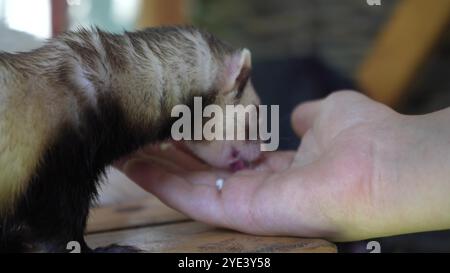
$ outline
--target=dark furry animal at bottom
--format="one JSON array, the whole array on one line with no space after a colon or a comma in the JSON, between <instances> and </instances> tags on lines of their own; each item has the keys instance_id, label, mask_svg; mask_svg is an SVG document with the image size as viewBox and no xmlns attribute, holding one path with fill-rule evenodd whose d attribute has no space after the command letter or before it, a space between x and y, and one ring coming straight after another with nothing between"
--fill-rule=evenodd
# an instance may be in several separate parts
<instances>
[{"instance_id":1,"label":"dark furry animal at bottom","mask_svg":"<svg viewBox=\"0 0 450 273\"><path fill-rule=\"evenodd\" d=\"M235 49L206 32L190 27L163 27L125 33L121 35L107 33L97 29L69 32L50 40L42 47L33 51L14 54L0 52L0 252L67 252L66 246L69 241L79 241L82 252L133 252L138 250L132 247L113 245L92 250L85 242L84 235L89 209L97 196L97 189L106 168L116 160L150 143L156 143L170 139L170 129L174 120L170 115L172 107L179 104L192 105L193 97L202 97L204 106L214 103L223 107L228 104L256 105L260 102L250 82L251 58L248 49ZM184 143L198 157L216 167L225 168L239 161L253 161L259 157L259 143L252 141L194 141Z\"/></svg>"}]
</instances>

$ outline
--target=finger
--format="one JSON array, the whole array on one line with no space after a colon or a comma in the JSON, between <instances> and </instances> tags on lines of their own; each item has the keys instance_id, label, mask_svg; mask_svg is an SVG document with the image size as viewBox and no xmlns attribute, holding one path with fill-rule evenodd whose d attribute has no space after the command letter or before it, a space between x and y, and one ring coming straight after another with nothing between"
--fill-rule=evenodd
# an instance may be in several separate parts
<instances>
[{"instance_id":1,"label":"finger","mask_svg":"<svg viewBox=\"0 0 450 273\"><path fill-rule=\"evenodd\" d=\"M251 205L252 197L260 186L264 186L261 182L269 175L263 171L258 175L238 175L225 180L223 188L219 191L216 187L212 185L213 179L208 185L200 183L194 184L187 182L185 178L168 172L145 162L136 162L126 168L127 175L143 188L156 196L167 205L183 213L196 220L201 221L216 226L234 229L246 232L259 232L259 227L253 224L251 215L252 203Z\"/></svg>"},{"instance_id":2,"label":"finger","mask_svg":"<svg viewBox=\"0 0 450 273\"><path fill-rule=\"evenodd\" d=\"M147 160L151 163L158 163L164 165L172 171L191 171L208 170L209 168L207 165L194 158L185 152L176 148L175 146L170 143L164 143L158 144L149 145L143 148L132 154L126 156L120 159L113 164L116 168L122 171L127 162L138 159Z\"/></svg>"},{"instance_id":3,"label":"finger","mask_svg":"<svg viewBox=\"0 0 450 273\"><path fill-rule=\"evenodd\" d=\"M320 112L321 108L322 100L309 102L299 105L293 112L291 118L291 124L293 129L298 136L302 136L312 127Z\"/></svg>"},{"instance_id":4,"label":"finger","mask_svg":"<svg viewBox=\"0 0 450 273\"><path fill-rule=\"evenodd\" d=\"M313 162L319 158L320 156L320 149L316 139L313 134L313 130L308 130L302 137L302 141L299 147L294 159L292 163L292 167L298 167L305 166Z\"/></svg>"},{"instance_id":5,"label":"finger","mask_svg":"<svg viewBox=\"0 0 450 273\"><path fill-rule=\"evenodd\" d=\"M154 176L160 175L162 171L181 177L185 180L190 183L202 183L206 184L205 180L207 180L213 176L213 172L201 171L196 171L188 170L184 169L182 165L178 165L171 161L155 155L147 155L140 153L123 164L120 170L128 176L133 176L133 180L146 181L149 176L146 172L157 170L157 171L152 177L154 180ZM135 174L135 169L134 165L138 165L147 166L148 170L145 171L146 177L141 179L137 178L139 174Z\"/></svg>"},{"instance_id":6,"label":"finger","mask_svg":"<svg viewBox=\"0 0 450 273\"><path fill-rule=\"evenodd\" d=\"M171 181L173 180L179 183L184 182L187 187L188 183L179 177L181 176L174 175L157 163L144 159L137 158L129 160L123 167L122 170L126 176L127 176L137 184L147 191L151 188L151 183L162 181Z\"/></svg>"},{"instance_id":7,"label":"finger","mask_svg":"<svg viewBox=\"0 0 450 273\"><path fill-rule=\"evenodd\" d=\"M211 186L200 184L191 184L182 177L178 176L145 161L136 160L126 165L125 172L129 178L136 182L140 186L147 191L155 195L163 202L167 205L195 219L220 226L227 226L225 222L222 208L220 204L219 196L219 192L215 186Z\"/></svg>"},{"instance_id":8,"label":"finger","mask_svg":"<svg viewBox=\"0 0 450 273\"><path fill-rule=\"evenodd\" d=\"M170 142L168 142L158 145L150 145L142 149L142 155L147 156L145 155L155 156L165 160L171 161L172 163L181 167L186 170L194 171L195 170L206 170L210 168L203 162L202 162L192 155L185 150L179 148L181 144L176 145Z\"/></svg>"},{"instance_id":9,"label":"finger","mask_svg":"<svg viewBox=\"0 0 450 273\"><path fill-rule=\"evenodd\" d=\"M216 187L202 184L192 184L181 177L144 162L143 164L134 164L127 169L130 178L134 180L146 190L152 193L168 206L196 220L216 226L233 229L243 232L262 235L276 235L295 234L306 235L313 231L308 229L308 224L310 220L309 211L313 211L316 206L314 202L314 194L307 190L314 183L308 183L306 173L283 172L283 175L273 175L269 172L256 172L250 176L243 173L237 174L225 180L223 188L220 192ZM304 218L305 222L300 225L305 227L299 230L298 225L293 223L292 214L288 208L295 208ZM286 182L293 179L301 179L304 183L298 183L298 187L289 186Z\"/></svg>"},{"instance_id":10,"label":"finger","mask_svg":"<svg viewBox=\"0 0 450 273\"><path fill-rule=\"evenodd\" d=\"M185 173L183 176L189 183L196 185L207 185L216 187L216 182L220 179L225 179L229 177L230 177L231 173L226 171L218 170L215 170L211 171L201 171Z\"/></svg>"},{"instance_id":11,"label":"finger","mask_svg":"<svg viewBox=\"0 0 450 273\"><path fill-rule=\"evenodd\" d=\"M180 196L159 196L172 207L188 215L194 219L200 221L216 226L228 228L245 232L260 232L261 227L254 224L252 215L255 208L252 203L253 197L260 187L264 187L264 180L269 174L260 172L262 173L247 175L243 173L237 174L224 180L222 189L218 190L215 186L207 186L200 184L194 184L190 195ZM167 184L161 187L169 187ZM166 193L171 191L161 191Z\"/></svg>"},{"instance_id":12,"label":"finger","mask_svg":"<svg viewBox=\"0 0 450 273\"><path fill-rule=\"evenodd\" d=\"M268 170L272 172L279 172L288 169L292 163L294 159L296 153L293 151L279 151L275 152L267 152L262 155L260 161L256 163L254 170L259 171L263 171Z\"/></svg>"}]
</instances>

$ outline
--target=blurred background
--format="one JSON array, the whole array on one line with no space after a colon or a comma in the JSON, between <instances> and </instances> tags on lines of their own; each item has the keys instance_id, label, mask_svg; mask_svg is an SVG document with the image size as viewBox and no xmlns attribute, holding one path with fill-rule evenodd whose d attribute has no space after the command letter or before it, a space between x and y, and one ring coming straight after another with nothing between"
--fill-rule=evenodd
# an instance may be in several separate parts
<instances>
[{"instance_id":1,"label":"blurred background","mask_svg":"<svg viewBox=\"0 0 450 273\"><path fill-rule=\"evenodd\" d=\"M331 92L341 89L356 89L402 113L413 114L427 113L450 106L450 0L342 0L338 1L320 0L225 0L12 0L0 0L0 51L22 51L38 47L44 40L67 30L96 25L105 30L117 33L138 28L172 24L192 24L207 30L235 45L249 48L253 54L254 69L252 77L254 84L264 104L280 104L281 149L295 149L300 143L289 127L289 117L294 106L304 101L323 97ZM450 232L443 231L380 239L383 252L450 251ZM364 242L338 245L341 252L366 252Z\"/></svg>"}]
</instances>

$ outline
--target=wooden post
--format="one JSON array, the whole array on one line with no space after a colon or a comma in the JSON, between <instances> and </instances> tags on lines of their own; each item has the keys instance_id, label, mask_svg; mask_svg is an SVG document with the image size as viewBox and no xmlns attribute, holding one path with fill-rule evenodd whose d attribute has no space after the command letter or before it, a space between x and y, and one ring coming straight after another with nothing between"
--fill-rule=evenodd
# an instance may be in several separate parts
<instances>
[{"instance_id":1,"label":"wooden post","mask_svg":"<svg viewBox=\"0 0 450 273\"><path fill-rule=\"evenodd\" d=\"M184 24L188 23L187 6L187 0L143 0L142 3L140 15L138 22L138 27L141 28L156 26L167 25L180 24Z\"/></svg>"},{"instance_id":2,"label":"wooden post","mask_svg":"<svg viewBox=\"0 0 450 273\"><path fill-rule=\"evenodd\" d=\"M360 88L370 96L375 99L391 106L396 106L401 100L414 78L416 73L438 41L442 34L449 25L450 13L450 0L435 0L431 1L419 0L403 0L398 6L394 12L392 17L382 32L375 44L373 50L363 63L356 78Z\"/></svg>"}]
</instances>

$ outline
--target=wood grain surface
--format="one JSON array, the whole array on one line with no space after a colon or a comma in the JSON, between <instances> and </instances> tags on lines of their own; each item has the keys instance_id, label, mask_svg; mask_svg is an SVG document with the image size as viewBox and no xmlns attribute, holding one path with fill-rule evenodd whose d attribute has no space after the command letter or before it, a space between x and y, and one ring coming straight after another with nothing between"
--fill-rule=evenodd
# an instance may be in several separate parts
<instances>
[{"instance_id":1,"label":"wood grain surface","mask_svg":"<svg viewBox=\"0 0 450 273\"><path fill-rule=\"evenodd\" d=\"M280 252L311 253L322 252L333 253L337 251L335 245L324 240L289 237L269 237L248 235L233 231L217 228L191 220L185 216L167 207L155 198L151 197L114 206L93 209L89 220L87 241L91 247L105 246L113 243L136 246L146 252L172 252L185 253L189 252L202 253L212 252L216 253L255 252L265 253Z\"/></svg>"}]
</instances>

